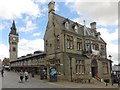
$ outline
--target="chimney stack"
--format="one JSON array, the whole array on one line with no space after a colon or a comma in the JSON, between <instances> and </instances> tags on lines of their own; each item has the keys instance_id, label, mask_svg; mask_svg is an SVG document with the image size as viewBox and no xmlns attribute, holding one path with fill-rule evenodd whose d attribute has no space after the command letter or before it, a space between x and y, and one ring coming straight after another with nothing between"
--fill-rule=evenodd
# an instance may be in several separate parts
<instances>
[{"instance_id":1,"label":"chimney stack","mask_svg":"<svg viewBox=\"0 0 120 90\"><path fill-rule=\"evenodd\" d=\"M90 22L91 29L96 30L96 22L92 22L91 24Z\"/></svg>"}]
</instances>

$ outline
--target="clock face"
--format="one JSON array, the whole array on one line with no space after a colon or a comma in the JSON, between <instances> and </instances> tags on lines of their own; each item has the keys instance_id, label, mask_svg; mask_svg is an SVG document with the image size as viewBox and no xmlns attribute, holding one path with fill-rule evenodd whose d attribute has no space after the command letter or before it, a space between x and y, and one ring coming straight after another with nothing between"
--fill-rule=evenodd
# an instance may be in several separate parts
<instances>
[{"instance_id":1,"label":"clock face","mask_svg":"<svg viewBox=\"0 0 120 90\"><path fill-rule=\"evenodd\" d=\"M16 40L15 36L14 38L13 36L13 40Z\"/></svg>"}]
</instances>

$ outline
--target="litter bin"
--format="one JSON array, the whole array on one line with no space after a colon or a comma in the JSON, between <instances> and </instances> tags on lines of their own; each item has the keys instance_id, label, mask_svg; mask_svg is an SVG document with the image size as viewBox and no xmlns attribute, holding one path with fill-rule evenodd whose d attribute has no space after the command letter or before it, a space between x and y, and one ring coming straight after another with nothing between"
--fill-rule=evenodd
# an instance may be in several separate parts
<instances>
[{"instance_id":1,"label":"litter bin","mask_svg":"<svg viewBox=\"0 0 120 90\"><path fill-rule=\"evenodd\" d=\"M40 78L41 80L46 79L47 79L47 71L44 67L42 70L41 68L40 74Z\"/></svg>"}]
</instances>

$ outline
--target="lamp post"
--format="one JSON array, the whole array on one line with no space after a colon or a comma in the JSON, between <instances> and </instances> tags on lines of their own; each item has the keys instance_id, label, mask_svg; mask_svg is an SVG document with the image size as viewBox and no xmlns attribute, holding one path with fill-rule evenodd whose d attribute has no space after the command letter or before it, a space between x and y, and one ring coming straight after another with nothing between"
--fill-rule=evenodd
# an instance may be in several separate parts
<instances>
[{"instance_id":1,"label":"lamp post","mask_svg":"<svg viewBox=\"0 0 120 90\"><path fill-rule=\"evenodd\" d=\"M112 60L110 63L110 69L111 79L111 83L112 81ZM112 56L110 55L108 56L111 61Z\"/></svg>"},{"instance_id":2,"label":"lamp post","mask_svg":"<svg viewBox=\"0 0 120 90\"><path fill-rule=\"evenodd\" d=\"M110 63L110 68L111 70L110 71L112 72L112 60ZM112 56L110 55L108 56L111 61Z\"/></svg>"},{"instance_id":3,"label":"lamp post","mask_svg":"<svg viewBox=\"0 0 120 90\"><path fill-rule=\"evenodd\" d=\"M111 61L112 56L111 55L107 56L110 58Z\"/></svg>"},{"instance_id":4,"label":"lamp post","mask_svg":"<svg viewBox=\"0 0 120 90\"><path fill-rule=\"evenodd\" d=\"M70 73L71 83L73 81L72 78L72 61L71 63L72 58L70 57L69 56L70 60Z\"/></svg>"}]
</instances>

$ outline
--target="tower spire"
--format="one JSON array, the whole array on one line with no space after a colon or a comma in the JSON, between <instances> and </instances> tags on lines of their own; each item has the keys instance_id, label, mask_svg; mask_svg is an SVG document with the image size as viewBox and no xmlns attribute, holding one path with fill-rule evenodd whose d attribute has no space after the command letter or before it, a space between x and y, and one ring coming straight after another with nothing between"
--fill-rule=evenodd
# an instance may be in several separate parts
<instances>
[{"instance_id":1,"label":"tower spire","mask_svg":"<svg viewBox=\"0 0 120 90\"><path fill-rule=\"evenodd\" d=\"M15 21L13 20L12 28L13 27L15 30L16 28Z\"/></svg>"},{"instance_id":2,"label":"tower spire","mask_svg":"<svg viewBox=\"0 0 120 90\"><path fill-rule=\"evenodd\" d=\"M17 31L14 19L11 27L11 31L10 34L18 35L17 34L16 29Z\"/></svg>"}]
</instances>

